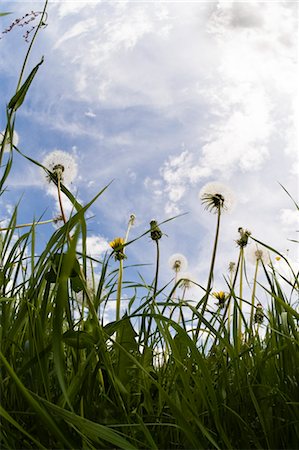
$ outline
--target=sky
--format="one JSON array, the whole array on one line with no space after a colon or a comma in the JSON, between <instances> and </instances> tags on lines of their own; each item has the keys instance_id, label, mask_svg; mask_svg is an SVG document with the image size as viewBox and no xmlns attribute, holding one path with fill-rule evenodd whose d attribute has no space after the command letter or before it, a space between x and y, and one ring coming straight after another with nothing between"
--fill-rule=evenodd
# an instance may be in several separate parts
<instances>
[{"instance_id":1,"label":"sky","mask_svg":"<svg viewBox=\"0 0 299 450\"><path fill-rule=\"evenodd\" d=\"M150 219L161 222L177 215L181 216L161 226L165 234L161 240L161 285L174 277L168 259L175 253L184 254L188 261L188 271L199 284L206 284L217 218L203 208L198 194L206 183L219 182L229 186L235 197L235 209L223 215L216 266L215 290L225 290L221 274L227 274L228 262L237 260L238 227L249 229L253 236L287 255L294 265L298 265L298 246L289 240L298 238L298 212L280 184L297 200L299 192L298 125L298 2L290 1L95 1L65 1L49 1L47 27L40 32L30 58L26 74L44 57L44 61L17 116L15 128L18 134L18 148L27 155L41 162L54 150L66 151L77 161L77 176L69 187L84 204L112 181L110 186L91 208L89 222L89 253L100 258L112 239L125 234L130 213L137 216L130 238L137 237L149 228ZM29 221L43 214L46 220L57 213L57 201L39 169L16 155L13 169L7 182L7 191L0 205L3 220L8 216L14 204L22 197L19 209L19 222ZM17 27L0 37L0 88L1 96L0 129L5 128L5 107L15 90L19 72L28 44L22 36L27 28ZM154 275L155 247L147 235L127 248L128 264L150 264L140 269L150 282ZM31 11L42 11L43 2L21 1L3 1L0 11L12 11L11 15L0 18L0 30L5 30L13 20ZM39 230L42 243L53 230L52 225Z\"/></svg>"}]
</instances>

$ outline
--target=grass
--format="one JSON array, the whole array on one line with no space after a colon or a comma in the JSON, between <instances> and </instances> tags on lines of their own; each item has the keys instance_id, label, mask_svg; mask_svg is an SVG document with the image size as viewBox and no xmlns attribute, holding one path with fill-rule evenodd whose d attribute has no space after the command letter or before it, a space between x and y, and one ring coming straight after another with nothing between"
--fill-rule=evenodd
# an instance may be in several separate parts
<instances>
[{"instance_id":1,"label":"grass","mask_svg":"<svg viewBox=\"0 0 299 450\"><path fill-rule=\"evenodd\" d=\"M206 287L198 286L203 296L195 308L188 300L188 292L185 288L179 303L174 298L181 281L159 288L159 240L163 234L156 222L138 238L150 236L157 251L155 279L148 282L140 276L127 285L123 280L126 245L134 245L135 239L129 240L130 221L125 239L99 262L85 255L87 234L85 215L91 205L105 193L106 186L84 207L63 184L60 172L43 169L56 186L63 219L62 225L55 230L40 255L36 257L37 227L46 225L41 221L18 225L18 207L13 211L9 223L1 229L0 240L0 334L1 340L0 363L0 414L1 418L0 443L2 449L98 449L102 448L139 449L296 449L299 441L299 364L298 313L293 299L298 293L298 276L290 266L291 279L287 279L278 273L272 263L264 264L262 258L257 264L251 290L243 289L247 277L244 250L249 239L257 241L245 230L240 230L240 259L229 279L223 307L214 312L209 306L220 229L221 203L212 196L204 199L217 214L216 234ZM1 144L1 194L5 196L5 184L12 166L14 152L22 153L12 142L16 113L27 95L41 62L31 71L26 81L22 81L31 47L43 22L41 15L40 25L32 39L15 93L8 105L5 137L10 139L10 152L4 153L5 138ZM116 297L118 306L116 320L105 325L104 316L108 301ZM257 285L269 299L264 311L255 301ZM65 218L62 199L66 196L74 206L71 218ZM122 317L120 311L123 289L130 294L127 311ZM268 244L258 243L271 254L272 262L277 257L288 260ZM100 278L93 276L93 262L101 263ZM42 164L22 155L33 164ZM141 292L142 302L136 301ZM247 304L250 314L244 312Z\"/></svg>"}]
</instances>

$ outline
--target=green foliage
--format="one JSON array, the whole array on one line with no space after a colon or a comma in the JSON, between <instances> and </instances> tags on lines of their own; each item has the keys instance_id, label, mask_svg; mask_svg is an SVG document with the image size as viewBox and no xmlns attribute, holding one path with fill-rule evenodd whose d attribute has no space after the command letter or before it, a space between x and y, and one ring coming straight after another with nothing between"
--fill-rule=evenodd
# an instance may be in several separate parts
<instances>
[{"instance_id":1,"label":"green foliage","mask_svg":"<svg viewBox=\"0 0 299 450\"><path fill-rule=\"evenodd\" d=\"M35 255L38 222L33 222L26 233L20 233L17 223L18 207L13 211L8 226L0 233L0 381L1 415L0 444L2 449L22 448L149 449L220 449L224 448L255 449L297 448L299 440L299 315L292 298L298 291L298 278L287 259L271 246L251 237L270 251L273 259L280 256L289 267L291 279L282 276L272 265L260 264L260 272L256 269L253 291L245 295L246 266L242 247L235 273L227 283L228 293L223 297L223 308L215 312L209 305L220 225L219 213L206 290L193 282L203 293L196 307L182 297L178 303L174 297L180 282L158 288L159 250L158 239L153 239L157 250L156 273L153 281L147 282L140 273L137 280L128 284L119 275L127 270L111 257L113 252L101 261L94 261L86 255L87 230L85 216L91 205L103 195L107 185L85 207L42 165L13 147L24 158L44 169L57 188L75 207L67 222L54 231L39 256ZM21 105L39 67L39 63L8 104L6 133L12 137L15 114ZM104 322L106 304L117 296L120 307L122 289L128 293L129 305L125 314L108 323ZM268 298L268 304L256 324L254 319L257 308L255 297L257 284ZM1 190L9 175L13 159L11 154L2 167ZM133 245L136 240L154 233L152 227L124 245ZM101 263L99 278L95 277L93 262ZM250 318L243 310L246 304L251 308ZM93 278L93 287L89 285L88 278ZM160 227L155 223L155 233Z\"/></svg>"}]
</instances>

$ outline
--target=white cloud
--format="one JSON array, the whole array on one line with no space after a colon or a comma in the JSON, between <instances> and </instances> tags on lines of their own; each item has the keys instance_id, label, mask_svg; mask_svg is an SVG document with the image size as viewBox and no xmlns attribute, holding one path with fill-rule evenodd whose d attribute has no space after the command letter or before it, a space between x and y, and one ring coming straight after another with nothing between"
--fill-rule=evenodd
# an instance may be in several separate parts
<instances>
[{"instance_id":1,"label":"white cloud","mask_svg":"<svg viewBox=\"0 0 299 450\"><path fill-rule=\"evenodd\" d=\"M292 228L298 230L299 228L299 215L298 210L286 209L281 209L280 212L280 221L282 225L282 226L286 227L290 229Z\"/></svg>"}]
</instances>

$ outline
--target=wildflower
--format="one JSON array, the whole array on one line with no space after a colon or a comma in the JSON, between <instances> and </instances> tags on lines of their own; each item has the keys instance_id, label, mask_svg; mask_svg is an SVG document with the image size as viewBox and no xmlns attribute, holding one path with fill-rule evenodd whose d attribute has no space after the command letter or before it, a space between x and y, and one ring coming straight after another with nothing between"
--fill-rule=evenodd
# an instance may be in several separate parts
<instances>
[{"instance_id":1,"label":"wildflower","mask_svg":"<svg viewBox=\"0 0 299 450\"><path fill-rule=\"evenodd\" d=\"M10 151L11 147L11 136L9 132L7 132L4 145L4 152L6 152ZM12 146L17 146L19 141L19 137L16 131L13 131L12 144ZM5 133L5 130L2 130L0 134L0 146L2 146L3 141Z\"/></svg>"},{"instance_id":2,"label":"wildflower","mask_svg":"<svg viewBox=\"0 0 299 450\"><path fill-rule=\"evenodd\" d=\"M227 294L222 291L218 291L220 292L214 292L213 295L218 301L218 305L221 310L224 306L225 302L228 297L228 294Z\"/></svg>"},{"instance_id":3,"label":"wildflower","mask_svg":"<svg viewBox=\"0 0 299 450\"><path fill-rule=\"evenodd\" d=\"M262 324L264 319L263 307L259 302L256 307L256 310L254 316L254 322L257 324Z\"/></svg>"},{"instance_id":4,"label":"wildflower","mask_svg":"<svg viewBox=\"0 0 299 450\"><path fill-rule=\"evenodd\" d=\"M55 177L60 177L60 181L67 185L71 183L75 179L77 175L77 164L73 156L66 152L59 150L55 150L47 155L44 159L42 165L52 172ZM47 177L50 182L51 180Z\"/></svg>"},{"instance_id":5,"label":"wildflower","mask_svg":"<svg viewBox=\"0 0 299 450\"><path fill-rule=\"evenodd\" d=\"M188 265L186 257L184 255L177 253L175 254L173 254L169 259L169 264L172 270L174 270L177 274L179 271L186 270Z\"/></svg>"},{"instance_id":6,"label":"wildflower","mask_svg":"<svg viewBox=\"0 0 299 450\"><path fill-rule=\"evenodd\" d=\"M264 265L268 265L270 262L270 257L269 252L265 251L256 245L254 247L250 247L248 250L248 258L251 263L256 264L256 262L261 261L262 261Z\"/></svg>"},{"instance_id":7,"label":"wildflower","mask_svg":"<svg viewBox=\"0 0 299 450\"><path fill-rule=\"evenodd\" d=\"M110 247L114 250L115 254L115 259L121 261L119 260L123 260L126 257L124 253L124 246L125 242L123 238L119 237L118 237L109 243Z\"/></svg>"},{"instance_id":8,"label":"wildflower","mask_svg":"<svg viewBox=\"0 0 299 450\"><path fill-rule=\"evenodd\" d=\"M243 248L247 245L249 236L251 235L251 232L249 230L245 229L245 231L241 226L240 228L239 226L238 231L240 235L240 239L236 240L237 245L242 248Z\"/></svg>"},{"instance_id":9,"label":"wildflower","mask_svg":"<svg viewBox=\"0 0 299 450\"><path fill-rule=\"evenodd\" d=\"M158 226L157 221L155 220L151 220L150 224L151 230L151 239L157 241L160 239L161 239L163 233L162 232Z\"/></svg>"},{"instance_id":10,"label":"wildflower","mask_svg":"<svg viewBox=\"0 0 299 450\"><path fill-rule=\"evenodd\" d=\"M208 211L216 213L221 210L229 211L233 208L235 201L233 192L226 186L224 184L216 182L211 182L204 185L199 194L200 200L201 198L202 203Z\"/></svg>"}]
</instances>

